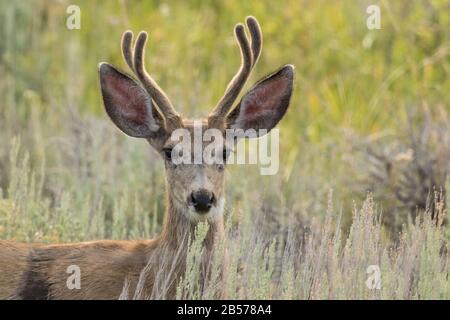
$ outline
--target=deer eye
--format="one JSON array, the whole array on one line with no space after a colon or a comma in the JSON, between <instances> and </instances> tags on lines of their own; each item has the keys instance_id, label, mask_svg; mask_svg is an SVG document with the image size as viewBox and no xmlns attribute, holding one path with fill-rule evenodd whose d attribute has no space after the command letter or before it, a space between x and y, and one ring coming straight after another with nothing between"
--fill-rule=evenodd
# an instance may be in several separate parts
<instances>
[{"instance_id":1,"label":"deer eye","mask_svg":"<svg viewBox=\"0 0 450 320\"><path fill-rule=\"evenodd\" d=\"M168 148L167 149L163 149L163 153L165 158L167 161L171 161L172 157L172 150L174 149Z\"/></svg>"}]
</instances>

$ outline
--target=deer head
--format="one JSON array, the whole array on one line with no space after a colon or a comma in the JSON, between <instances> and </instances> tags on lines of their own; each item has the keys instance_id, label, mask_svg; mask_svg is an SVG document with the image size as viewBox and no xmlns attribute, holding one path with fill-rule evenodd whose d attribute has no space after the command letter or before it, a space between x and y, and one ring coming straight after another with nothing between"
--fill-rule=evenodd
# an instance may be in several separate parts
<instances>
[{"instance_id":1,"label":"deer head","mask_svg":"<svg viewBox=\"0 0 450 320\"><path fill-rule=\"evenodd\" d=\"M144 50L147 38L147 32L140 32L132 49L133 32L127 30L122 36L122 50L125 61L138 80L136 80L107 63L100 63L99 70L102 95L107 113L117 127L129 136L146 139L153 148L161 155L165 162L169 200L169 204L179 213L188 217L190 221L213 220L222 215L224 204L224 173L227 162L178 164L173 159L176 142L173 138L175 132L181 129L190 133L192 145L199 142L193 140L196 130L204 132L208 129L214 129L221 133L212 143L217 147L213 150L220 150L221 157L225 160L233 146L225 140L225 133L227 129L255 130L264 129L268 132L277 124L287 111L292 91L294 72L294 66L287 65L260 80L245 94L237 105L232 107L247 80L260 55L262 47L262 36L260 27L255 17L247 17L246 23L250 36L250 42L246 34L244 25L239 23L235 27L235 36L239 46L242 60L240 68L229 84L222 98L207 118L196 121L185 119L179 115L166 95L144 68ZM195 144L189 157L194 157L197 149ZM201 145L212 142L201 141Z\"/></svg>"}]
</instances>

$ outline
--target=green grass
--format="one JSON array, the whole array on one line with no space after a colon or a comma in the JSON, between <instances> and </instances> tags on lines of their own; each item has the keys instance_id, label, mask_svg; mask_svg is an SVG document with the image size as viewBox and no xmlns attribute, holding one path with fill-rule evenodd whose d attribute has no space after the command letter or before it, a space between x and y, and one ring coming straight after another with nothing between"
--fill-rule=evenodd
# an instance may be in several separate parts
<instances>
[{"instance_id":1,"label":"green grass","mask_svg":"<svg viewBox=\"0 0 450 320\"><path fill-rule=\"evenodd\" d=\"M296 82L289 112L280 124L280 172L274 176L260 176L258 168L230 168L227 190L229 223L234 235L228 239L232 270L227 287L230 298L449 298L448 224L436 227L421 207L417 209L419 219L395 201L395 190L372 180L363 186L355 183L362 175L369 179L372 168L363 157L361 165L347 159L356 156L353 137L386 137L380 142L390 155L390 145L410 146L401 138L408 135L407 127L420 128L420 120L409 121L408 115L425 104L439 121L450 122L450 30L449 1L380 1L382 30L367 30L365 9L371 1L251 1L76 1L81 8L81 30L68 30L65 26L69 1L0 1L0 238L21 241L54 243L105 238L122 239L151 238L160 232L165 204L163 163L144 141L124 137L106 117L100 97L97 70L98 62L107 61L126 70L120 51L120 36L125 29L147 30L151 36L146 58L148 68L182 114L191 117L206 115L218 100L238 67L240 58L232 33L234 24L251 14L261 22L264 35L263 53L249 84L287 63L296 65ZM368 290L366 268L375 263L382 270L382 290ZM197 276L193 270L180 285L179 296L198 299L200 292L181 290ZM431 159L446 147L442 143L425 149ZM393 216L400 227L395 231L380 220ZM444 163L443 179L449 187L448 169ZM450 129L438 135L450 139ZM365 200L369 190L374 192L373 199ZM333 189L333 200L326 200ZM438 191L446 185L435 185ZM247 175L242 181L242 169Z\"/></svg>"}]
</instances>

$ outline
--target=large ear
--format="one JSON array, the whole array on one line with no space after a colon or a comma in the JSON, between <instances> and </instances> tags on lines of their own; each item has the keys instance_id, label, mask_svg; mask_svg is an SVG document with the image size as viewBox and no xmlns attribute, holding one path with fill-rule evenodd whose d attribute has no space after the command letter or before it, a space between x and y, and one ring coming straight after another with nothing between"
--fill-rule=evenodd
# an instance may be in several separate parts
<instances>
[{"instance_id":1,"label":"large ear","mask_svg":"<svg viewBox=\"0 0 450 320\"><path fill-rule=\"evenodd\" d=\"M154 108L151 98L138 82L119 71L111 65L106 63L100 63L99 68L100 82L104 105L107 113L114 123L125 133L133 137L144 138L153 138L157 136L163 126L163 119L160 113Z\"/></svg>"},{"instance_id":2,"label":"large ear","mask_svg":"<svg viewBox=\"0 0 450 320\"><path fill-rule=\"evenodd\" d=\"M249 129L254 129L260 135L259 129L266 129L268 133L279 122L286 112L288 108L293 86L294 68L292 65L287 65L276 72L264 78L258 82L247 92L238 105L227 117L227 128L232 129L241 129L245 131Z\"/></svg>"}]
</instances>

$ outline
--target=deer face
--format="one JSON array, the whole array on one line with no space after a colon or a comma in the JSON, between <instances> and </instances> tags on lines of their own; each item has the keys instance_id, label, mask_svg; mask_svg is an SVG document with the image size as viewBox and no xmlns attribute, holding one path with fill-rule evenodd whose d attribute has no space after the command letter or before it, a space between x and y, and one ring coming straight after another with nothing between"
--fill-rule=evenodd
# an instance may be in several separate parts
<instances>
[{"instance_id":1,"label":"deer face","mask_svg":"<svg viewBox=\"0 0 450 320\"><path fill-rule=\"evenodd\" d=\"M247 17L247 26L251 36L250 44L242 24L235 25L235 35L241 51L242 65L238 72L228 86L224 96L206 119L195 121L183 119L175 110L167 97L145 70L143 58L147 35L144 31L139 34L132 53L131 46L133 34L127 30L122 39L122 49L125 61L138 78L139 82L106 63L101 63L99 69L102 96L107 113L117 127L129 136L147 139L151 146L161 155L165 162L169 199L173 207L193 221L218 218L223 212L224 202L224 181L227 157L239 137L230 142L227 138L230 130L245 131L251 129L258 131L263 128L267 133L278 123L287 111L292 91L294 67L290 65L285 66L256 83L233 109L233 104L239 94L259 56L262 45L261 30L255 18ZM207 132L215 132L212 138ZM180 146L188 146L180 152Z\"/></svg>"},{"instance_id":2,"label":"deer face","mask_svg":"<svg viewBox=\"0 0 450 320\"><path fill-rule=\"evenodd\" d=\"M226 145L223 135L219 132L214 139L206 139L209 128L206 120L183 120L183 126L175 131L164 144L161 154L165 163L168 189L172 203L176 208L178 212L183 212L192 220L215 219L222 214L224 205L224 183L226 160L230 147ZM209 150L211 157L208 159L206 154ZM216 151L218 158L214 157Z\"/></svg>"}]
</instances>

